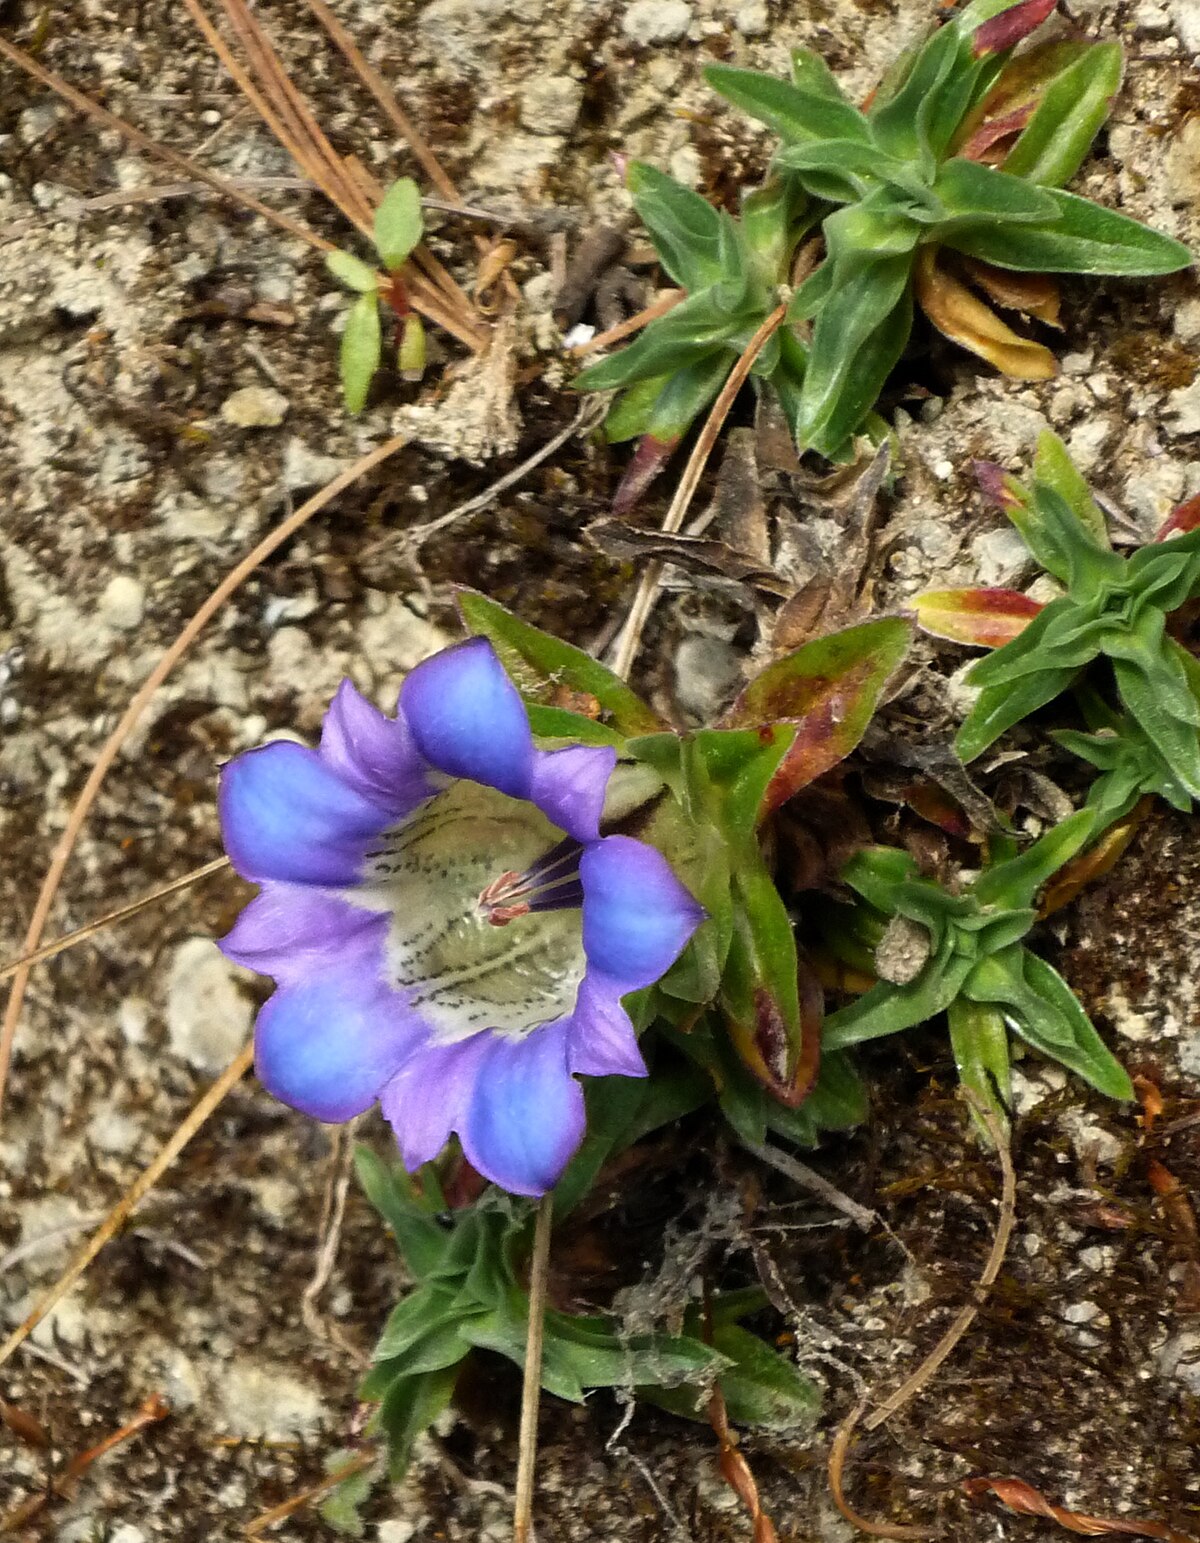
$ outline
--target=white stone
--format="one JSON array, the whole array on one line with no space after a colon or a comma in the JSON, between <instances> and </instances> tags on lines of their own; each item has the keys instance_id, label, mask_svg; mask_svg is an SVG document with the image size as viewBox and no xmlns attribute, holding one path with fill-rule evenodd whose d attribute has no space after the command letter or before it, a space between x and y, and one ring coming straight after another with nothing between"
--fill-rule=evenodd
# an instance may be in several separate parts
<instances>
[{"instance_id":1,"label":"white stone","mask_svg":"<svg viewBox=\"0 0 1200 1543\"><path fill-rule=\"evenodd\" d=\"M377 1530L377 1537L378 1543L409 1543L414 1536L416 1529L416 1523L406 1520L390 1519L380 1523Z\"/></svg>"},{"instance_id":2,"label":"white stone","mask_svg":"<svg viewBox=\"0 0 1200 1543\"><path fill-rule=\"evenodd\" d=\"M1173 1378L1182 1383L1191 1394L1200 1396L1200 1331L1189 1329L1177 1333L1167 1340L1159 1353L1158 1362L1160 1374L1165 1378Z\"/></svg>"},{"instance_id":3,"label":"white stone","mask_svg":"<svg viewBox=\"0 0 1200 1543\"><path fill-rule=\"evenodd\" d=\"M133 1150L142 1134L142 1124L129 1116L113 1110L101 1109L88 1121L87 1134L90 1144L98 1150L115 1155L122 1155Z\"/></svg>"},{"instance_id":4,"label":"white stone","mask_svg":"<svg viewBox=\"0 0 1200 1543\"><path fill-rule=\"evenodd\" d=\"M1167 425L1168 431L1177 434L1200 433L1200 377L1188 387L1173 391L1168 396L1167 411L1171 420Z\"/></svg>"},{"instance_id":5,"label":"white stone","mask_svg":"<svg viewBox=\"0 0 1200 1543\"><path fill-rule=\"evenodd\" d=\"M769 28L769 17L765 0L751 0L739 7L734 16L734 26L744 37L756 37L765 34Z\"/></svg>"},{"instance_id":6,"label":"white stone","mask_svg":"<svg viewBox=\"0 0 1200 1543\"><path fill-rule=\"evenodd\" d=\"M1187 343L1193 343L1200 339L1200 297L1191 297L1182 301L1176 309L1173 319L1174 330L1181 340Z\"/></svg>"},{"instance_id":7,"label":"white stone","mask_svg":"<svg viewBox=\"0 0 1200 1543\"><path fill-rule=\"evenodd\" d=\"M234 1058L249 1034L252 1012L251 1001L239 986L237 969L227 961L211 939L196 937L187 939L176 948L171 964L167 992L167 1031L172 1050L197 1069L208 1072L219 1072Z\"/></svg>"},{"instance_id":8,"label":"white stone","mask_svg":"<svg viewBox=\"0 0 1200 1543\"><path fill-rule=\"evenodd\" d=\"M284 449L283 462L283 478L285 486L289 491L293 491L322 486L335 478L349 463L338 458L312 450L296 437L288 441Z\"/></svg>"},{"instance_id":9,"label":"white stone","mask_svg":"<svg viewBox=\"0 0 1200 1543\"><path fill-rule=\"evenodd\" d=\"M583 85L568 75L535 76L522 90L520 101L521 123L535 133L551 135L569 133L574 126L582 103Z\"/></svg>"},{"instance_id":10,"label":"white stone","mask_svg":"<svg viewBox=\"0 0 1200 1543\"><path fill-rule=\"evenodd\" d=\"M1071 458L1082 473L1090 473L1099 465L1112 434L1112 424L1100 414L1087 418L1073 429L1067 439L1067 445Z\"/></svg>"},{"instance_id":11,"label":"white stone","mask_svg":"<svg viewBox=\"0 0 1200 1543\"><path fill-rule=\"evenodd\" d=\"M270 387L253 385L235 391L221 405L220 412L222 419L234 427L247 428L278 427L283 421L289 409L289 401L282 393Z\"/></svg>"},{"instance_id":12,"label":"white stone","mask_svg":"<svg viewBox=\"0 0 1200 1543\"><path fill-rule=\"evenodd\" d=\"M679 41L685 36L692 21L692 7L683 0L633 0L626 10L622 19L622 29L627 36L642 47Z\"/></svg>"},{"instance_id":13,"label":"white stone","mask_svg":"<svg viewBox=\"0 0 1200 1543\"><path fill-rule=\"evenodd\" d=\"M147 1543L147 1534L134 1524L130 1523L125 1523L118 1526L116 1530L109 1535L109 1543Z\"/></svg>"},{"instance_id":14,"label":"white stone","mask_svg":"<svg viewBox=\"0 0 1200 1543\"><path fill-rule=\"evenodd\" d=\"M1171 13L1178 38L1186 51L1195 55L1200 55L1200 0L1176 0L1171 7Z\"/></svg>"},{"instance_id":15,"label":"white stone","mask_svg":"<svg viewBox=\"0 0 1200 1543\"><path fill-rule=\"evenodd\" d=\"M102 619L111 627L121 630L134 630L139 626L143 618L145 606L145 590L142 583L130 575L118 574L111 579L100 597L99 608Z\"/></svg>"},{"instance_id":16,"label":"white stone","mask_svg":"<svg viewBox=\"0 0 1200 1543\"><path fill-rule=\"evenodd\" d=\"M287 1373L279 1366L239 1359L221 1377L219 1395L228 1434L256 1439L285 1440L300 1435L316 1434L327 1421L327 1412L318 1392Z\"/></svg>"}]
</instances>

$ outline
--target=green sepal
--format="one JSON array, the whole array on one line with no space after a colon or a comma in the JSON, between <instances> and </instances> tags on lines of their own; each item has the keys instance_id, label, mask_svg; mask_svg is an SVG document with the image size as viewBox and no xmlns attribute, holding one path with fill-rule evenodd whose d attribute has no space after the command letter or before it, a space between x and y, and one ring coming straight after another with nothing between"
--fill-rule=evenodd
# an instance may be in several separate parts
<instances>
[{"instance_id":1,"label":"green sepal","mask_svg":"<svg viewBox=\"0 0 1200 1543\"><path fill-rule=\"evenodd\" d=\"M613 728L623 734L645 734L661 727L661 720L635 692L619 677L583 651L523 621L496 602L475 591L461 587L456 597L467 628L475 635L486 637L493 645L507 674L523 697L531 704L546 705L556 688L565 687L594 697Z\"/></svg>"}]
</instances>

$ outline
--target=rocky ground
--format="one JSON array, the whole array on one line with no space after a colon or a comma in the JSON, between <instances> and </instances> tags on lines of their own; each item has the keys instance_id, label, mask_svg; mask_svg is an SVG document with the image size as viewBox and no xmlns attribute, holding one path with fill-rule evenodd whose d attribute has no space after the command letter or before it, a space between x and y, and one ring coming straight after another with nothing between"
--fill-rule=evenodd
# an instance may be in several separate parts
<instances>
[{"instance_id":1,"label":"rocky ground","mask_svg":"<svg viewBox=\"0 0 1200 1543\"><path fill-rule=\"evenodd\" d=\"M462 386L384 384L359 420L339 406L333 328L345 303L307 247L255 217L170 185L180 180L0 63L0 953L16 954L52 847L99 744L161 652L219 579L283 514L394 429L411 443L317 518L242 588L161 692L111 774L69 870L50 932L55 935L219 854L213 795L217 763L272 731L310 734L343 674L385 702L405 671L454 631L451 584L466 581L584 645L611 638L637 571L581 539L611 497L625 454L577 437L484 511L433 537L415 557L399 533L457 507L569 424L575 410L552 313L561 266L598 222L630 222L612 151L644 156L720 196L763 167L763 141L708 93L699 70L713 58L784 69L791 44L813 45L861 92L929 15L915 0L342 0L337 10L390 80L468 198L514 212L521 308L500 362ZM862 1510L895 1522L936 1517L949 1538L1051 1537L1054 1527L968 1506L956 1484L972 1473L1015 1474L1080 1510L1156 1517L1200 1533L1200 1343L1194 1238L1146 1182L1151 1154L1193 1190L1200 1184L1200 838L1195 820L1156 813L1120 866L1055 922L1058 959L1113 1043L1167 1098L1157 1133L1031 1061L1019 1077L1017 1236L998 1286L975 1327L926 1395L857 1449L849 1484ZM342 1171L339 1147L244 1080L124 1233L4 1373L0 1394L47 1429L49 1449L0 1428L0 1516L159 1393L171 1414L103 1459L24 1532L69 1543L234 1539L256 1514L312 1483L356 1434L355 1376L401 1279L382 1228L352 1189L337 1264L307 1314L300 1303L316 1269L322 1196ZM977 1280L997 1217L998 1172L963 1135L944 1041L931 1032L866 1058L875 1091L871 1125L816 1157L821 1172L887 1223L867 1234L722 1147L710 1128L691 1131L670 1193L630 1194L623 1214L653 1274L663 1228L703 1271L767 1272L797 1355L826 1389L826 1416L812 1436L744 1444L781 1536L841 1543L852 1535L828 1501L823 1466L831 1430L863 1388L892 1387L930 1347ZM227 928L245 893L226 873L73 951L35 975L20 1030L0 1145L0 1324L15 1324L247 1035L258 986L226 967L209 940ZM919 336L897 384L903 475L882 504L867 577L880 603L899 603L928 583L1024 582L1022 550L973 491L972 456L1026 464L1037 428L1050 422L1103 493L1144 533L1200 484L1200 293L1187 275L1153 284L1067 285L1060 378L1036 387L997 380L933 338ZM160 0L75 0L61 7L0 3L0 28L110 108L232 177L295 176L178 7ZM744 1538L746 1518L715 1472L712 1433L607 1397L543 1410L539 1511L545 1539ZM1074 26L1125 42L1128 82L1078 188L1200 246L1200 11L1193 0L1127 5L1081 0L1065 8ZM377 1543L509 1537L517 1387L508 1370L487 1368L402 1490L375 1495L365 1513ZM658 611L641 652L642 684L694 719L732 691L756 634L750 603L681 579ZM332 138L386 179L413 168L299 0L259 7ZM925 648L891 727L948 736L960 653ZM839 559L837 512L785 475L768 483L780 529L804 515L813 563ZM347 230L314 195L267 193L341 243ZM475 255L461 228L443 221L434 245L465 280ZM307 1510L271 1535L298 1541L332 1536ZM634 285L652 279L632 223L624 256Z\"/></svg>"}]
</instances>

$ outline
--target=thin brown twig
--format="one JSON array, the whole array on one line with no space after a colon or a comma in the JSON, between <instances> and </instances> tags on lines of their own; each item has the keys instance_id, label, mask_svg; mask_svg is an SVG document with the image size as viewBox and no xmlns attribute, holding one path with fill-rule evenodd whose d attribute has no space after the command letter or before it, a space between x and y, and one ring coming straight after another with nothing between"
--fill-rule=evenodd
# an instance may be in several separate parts
<instances>
[{"instance_id":1,"label":"thin brown twig","mask_svg":"<svg viewBox=\"0 0 1200 1543\"><path fill-rule=\"evenodd\" d=\"M931 1352L893 1394L863 1422L868 1432L877 1429L923 1390L972 1324L985 1296L999 1275L1015 1223L1016 1179L1006 1132L995 1114L971 1090L963 1088L962 1093L986 1127L997 1152L1002 1172L1001 1212L989 1254L971 1302L962 1309ZM838 1429L828 1458L828 1480L835 1505L847 1521L870 1536L901 1540L927 1539L937 1534L933 1528L873 1521L857 1512L844 1495L843 1475L851 1441L869 1401L865 1394Z\"/></svg>"},{"instance_id":2,"label":"thin brown twig","mask_svg":"<svg viewBox=\"0 0 1200 1543\"><path fill-rule=\"evenodd\" d=\"M66 101L79 112L117 132L148 155L176 167L189 177L203 182L225 197L248 208L290 234L322 252L334 251L334 244L298 220L263 203L236 183L219 175L184 154L156 141L135 126L110 111L43 66L27 52L0 34L0 54Z\"/></svg>"},{"instance_id":3,"label":"thin brown twig","mask_svg":"<svg viewBox=\"0 0 1200 1543\"><path fill-rule=\"evenodd\" d=\"M737 1445L737 1438L730 1425L725 1399L719 1386L714 1383L707 1402L708 1419L720 1446L719 1466L722 1477L745 1506L752 1524L753 1543L778 1543L778 1534L768 1513L764 1510L752 1469Z\"/></svg>"},{"instance_id":4,"label":"thin brown twig","mask_svg":"<svg viewBox=\"0 0 1200 1543\"><path fill-rule=\"evenodd\" d=\"M398 435L362 457L286 518L248 553L214 590L187 623L134 696L103 746L69 815L40 889L22 949L27 955L38 948L67 863L105 777L149 701L221 606L271 554L288 541L303 525L342 492L400 449L407 441ZM13 1043L31 967L23 964L15 974L0 1031L0 1108L1 1112Z\"/></svg>"},{"instance_id":5,"label":"thin brown twig","mask_svg":"<svg viewBox=\"0 0 1200 1543\"><path fill-rule=\"evenodd\" d=\"M365 168L339 157L288 73L268 36L243 0L219 0L245 51L253 76L243 67L198 0L183 0L188 13L240 91L300 169L359 232L372 239L374 223L373 209L382 200L384 188ZM485 345L487 335L477 326L477 315L468 297L432 254L414 257L429 271L429 280L409 264L404 270L413 303L435 322L477 352Z\"/></svg>"},{"instance_id":6,"label":"thin brown twig","mask_svg":"<svg viewBox=\"0 0 1200 1543\"><path fill-rule=\"evenodd\" d=\"M665 293L637 314L586 341L571 347L567 353L572 356L583 356L618 343L667 313L680 303L686 296L683 290L673 290Z\"/></svg>"},{"instance_id":7,"label":"thin brown twig","mask_svg":"<svg viewBox=\"0 0 1200 1543\"><path fill-rule=\"evenodd\" d=\"M109 911L100 917L0 967L0 983L8 979L19 971L59 955L99 932L184 889L189 888L212 874L231 867L228 856L214 860L122 906Z\"/></svg>"},{"instance_id":8,"label":"thin brown twig","mask_svg":"<svg viewBox=\"0 0 1200 1543\"><path fill-rule=\"evenodd\" d=\"M96 1460L151 1425L167 1418L172 1410L162 1395L154 1394L146 1399L132 1419L85 1451L76 1455L63 1472L51 1480L47 1488L16 1507L0 1519L0 1536L10 1535L42 1512L53 1499L69 1499L79 1481Z\"/></svg>"},{"instance_id":9,"label":"thin brown twig","mask_svg":"<svg viewBox=\"0 0 1200 1543\"><path fill-rule=\"evenodd\" d=\"M244 1536L248 1538L257 1537L280 1521L284 1521L301 1509L320 1498L346 1479L369 1468L379 1461L378 1450L370 1449L358 1454L341 1465L315 1485L262 1513L245 1527Z\"/></svg>"},{"instance_id":10,"label":"thin brown twig","mask_svg":"<svg viewBox=\"0 0 1200 1543\"><path fill-rule=\"evenodd\" d=\"M759 353L786 317L787 306L781 303L763 322L748 342L711 409L687 463L661 527L667 535L680 529L714 445L727 416ZM648 564L614 649L612 669L619 675L628 676L644 629L656 600L665 564L661 560Z\"/></svg>"},{"instance_id":11,"label":"thin brown twig","mask_svg":"<svg viewBox=\"0 0 1200 1543\"><path fill-rule=\"evenodd\" d=\"M320 1239L314 1272L301 1297L301 1317L314 1338L335 1343L338 1348L362 1361L363 1357L334 1326L322 1319L318 1306L319 1299L332 1274L338 1255L353 1169L354 1136L360 1117L355 1117L348 1125L335 1128L327 1181L322 1201L322 1213L318 1233Z\"/></svg>"},{"instance_id":12,"label":"thin brown twig","mask_svg":"<svg viewBox=\"0 0 1200 1543\"><path fill-rule=\"evenodd\" d=\"M425 173L447 200L457 206L463 204L458 189L380 74L365 57L354 40L324 0L305 0L309 7L390 122L407 144ZM465 307L471 317L478 315L470 300L427 247L420 247L413 256L448 293ZM478 251L485 253L491 245L486 237L477 234L475 242Z\"/></svg>"},{"instance_id":13,"label":"thin brown twig","mask_svg":"<svg viewBox=\"0 0 1200 1543\"><path fill-rule=\"evenodd\" d=\"M0 1346L0 1366L5 1363L78 1281L105 1245L121 1228L139 1203L154 1187L179 1154L249 1068L253 1059L253 1044L248 1042L180 1124L152 1162L127 1189L96 1231L52 1286L46 1291L20 1325Z\"/></svg>"},{"instance_id":14,"label":"thin brown twig","mask_svg":"<svg viewBox=\"0 0 1200 1543\"><path fill-rule=\"evenodd\" d=\"M538 1412L539 1406L550 1244L553 1218L553 1198L548 1194L542 1197L537 1211L530 1276L528 1329L524 1365L513 1527L514 1543L532 1543L532 1507L536 1461Z\"/></svg>"}]
</instances>

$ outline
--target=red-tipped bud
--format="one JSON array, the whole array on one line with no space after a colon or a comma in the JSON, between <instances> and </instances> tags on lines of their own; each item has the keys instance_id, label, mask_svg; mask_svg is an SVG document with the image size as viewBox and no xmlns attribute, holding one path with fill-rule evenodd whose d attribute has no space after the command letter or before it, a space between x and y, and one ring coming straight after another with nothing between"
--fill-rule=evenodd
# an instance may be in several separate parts
<instances>
[{"instance_id":1,"label":"red-tipped bud","mask_svg":"<svg viewBox=\"0 0 1200 1543\"><path fill-rule=\"evenodd\" d=\"M1006 510L1016 507L1019 502L1010 485L1010 474L997 463L977 459L972 464L978 484L983 492L997 507Z\"/></svg>"},{"instance_id":2,"label":"red-tipped bud","mask_svg":"<svg viewBox=\"0 0 1200 1543\"><path fill-rule=\"evenodd\" d=\"M1154 539L1158 543L1176 536L1187 533L1200 527L1200 493L1177 506L1162 526Z\"/></svg>"},{"instance_id":3,"label":"red-tipped bud","mask_svg":"<svg viewBox=\"0 0 1200 1543\"><path fill-rule=\"evenodd\" d=\"M976 58L1006 50L1014 46L1041 25L1055 10L1057 0L1021 0L1019 3L996 15L976 29L973 41L973 52Z\"/></svg>"},{"instance_id":4,"label":"red-tipped bud","mask_svg":"<svg viewBox=\"0 0 1200 1543\"><path fill-rule=\"evenodd\" d=\"M666 441L647 434L642 437L616 491L612 506L612 514L621 519L633 510L650 484L657 476L679 443L680 435Z\"/></svg>"}]
</instances>

